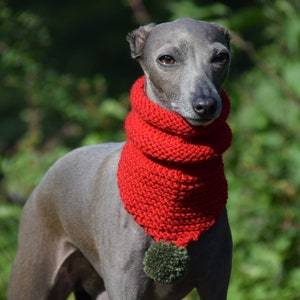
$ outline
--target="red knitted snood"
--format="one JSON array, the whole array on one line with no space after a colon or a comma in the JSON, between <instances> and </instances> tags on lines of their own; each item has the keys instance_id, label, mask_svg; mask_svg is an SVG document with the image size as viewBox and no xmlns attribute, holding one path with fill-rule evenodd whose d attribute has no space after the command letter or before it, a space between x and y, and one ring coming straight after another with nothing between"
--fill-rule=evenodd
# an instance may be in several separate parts
<instances>
[{"instance_id":1,"label":"red knitted snood","mask_svg":"<svg viewBox=\"0 0 300 300\"><path fill-rule=\"evenodd\" d=\"M144 76L135 82L132 88L130 98L132 109L125 121L125 130L128 138L121 155L118 171L118 183L122 200L127 211L132 214L135 221L156 241L162 240L186 247L189 242L198 240L199 236L215 224L227 202L227 184L225 176L222 155L231 144L232 135L226 120L230 110L230 104L227 95L222 90L222 113L214 122L206 126L193 126L188 123L179 115L163 109L147 98L144 91Z\"/></svg>"}]
</instances>

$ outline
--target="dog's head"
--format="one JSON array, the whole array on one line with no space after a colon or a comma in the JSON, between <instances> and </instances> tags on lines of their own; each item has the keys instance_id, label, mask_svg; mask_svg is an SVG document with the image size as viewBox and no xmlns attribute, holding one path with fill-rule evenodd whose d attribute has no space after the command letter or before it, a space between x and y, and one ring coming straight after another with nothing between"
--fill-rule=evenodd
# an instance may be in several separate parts
<instances>
[{"instance_id":1,"label":"dog's head","mask_svg":"<svg viewBox=\"0 0 300 300\"><path fill-rule=\"evenodd\" d=\"M225 28L213 23L184 18L173 22L158 24L151 24L142 26L128 35L127 39L130 45L131 56L139 62L146 76L146 95L154 102L164 108L179 114L191 124L196 126L210 124L220 115L222 107L221 92L223 83L228 73L231 55L230 44L230 35Z\"/></svg>"}]
</instances>

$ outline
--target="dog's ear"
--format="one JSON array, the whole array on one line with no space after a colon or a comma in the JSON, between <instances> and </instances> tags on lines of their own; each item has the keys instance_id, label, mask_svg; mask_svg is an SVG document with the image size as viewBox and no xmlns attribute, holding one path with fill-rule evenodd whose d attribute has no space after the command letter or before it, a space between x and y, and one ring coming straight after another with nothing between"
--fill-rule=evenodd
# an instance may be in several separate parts
<instances>
[{"instance_id":1,"label":"dog's ear","mask_svg":"<svg viewBox=\"0 0 300 300\"><path fill-rule=\"evenodd\" d=\"M229 31L225 28L224 27L219 25L220 24L213 23L213 25L217 27L222 33L224 36L226 43L227 43L229 48L230 48L231 41L231 37Z\"/></svg>"},{"instance_id":2,"label":"dog's ear","mask_svg":"<svg viewBox=\"0 0 300 300\"><path fill-rule=\"evenodd\" d=\"M142 26L132 32L128 34L126 39L129 43L131 52L131 57L135 59L139 57L142 54L145 42L150 32L156 25L155 23L150 23L150 24Z\"/></svg>"},{"instance_id":3,"label":"dog's ear","mask_svg":"<svg viewBox=\"0 0 300 300\"><path fill-rule=\"evenodd\" d=\"M223 33L226 41L228 45L228 47L230 47L231 41L231 37L229 31L223 27L220 27L220 29Z\"/></svg>"}]
</instances>

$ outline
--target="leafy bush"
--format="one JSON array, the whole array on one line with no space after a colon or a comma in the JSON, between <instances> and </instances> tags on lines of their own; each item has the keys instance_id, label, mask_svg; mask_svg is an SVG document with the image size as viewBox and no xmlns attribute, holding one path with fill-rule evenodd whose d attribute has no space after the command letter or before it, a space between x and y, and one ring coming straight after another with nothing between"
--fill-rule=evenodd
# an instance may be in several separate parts
<instances>
[{"instance_id":1,"label":"leafy bush","mask_svg":"<svg viewBox=\"0 0 300 300\"><path fill-rule=\"evenodd\" d=\"M4 25L2 29L4 38L1 42L2 47L1 70L2 68L0 90L1 94L6 96L1 100L0 141L0 151L8 155L2 158L1 170L5 175L4 180L9 195L17 194L25 198L41 178L41 176L54 161L69 149L85 144L104 142L110 140L120 140L124 138L122 123L128 109L127 95L120 95L117 100L106 96L106 79L101 75L96 75L90 78L82 78L69 74L60 74L53 69L44 67L38 60L39 53L45 47L51 43L49 35L40 18L28 11L16 15L6 6L0 13L0 17ZM24 180L24 175L26 171L31 174Z\"/></svg>"}]
</instances>

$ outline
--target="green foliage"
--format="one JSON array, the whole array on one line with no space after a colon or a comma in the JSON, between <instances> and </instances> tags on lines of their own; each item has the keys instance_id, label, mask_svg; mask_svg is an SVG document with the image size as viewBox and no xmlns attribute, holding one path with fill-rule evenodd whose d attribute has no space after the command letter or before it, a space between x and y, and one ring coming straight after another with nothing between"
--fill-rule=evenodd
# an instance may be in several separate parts
<instances>
[{"instance_id":1,"label":"green foliage","mask_svg":"<svg viewBox=\"0 0 300 300\"><path fill-rule=\"evenodd\" d=\"M128 109L127 95L120 95L117 100L106 96L107 84L103 75L96 74L89 78L78 77L71 74L61 74L52 68L45 67L38 59L42 52L51 42L48 32L40 18L28 11L24 11L18 14L12 12L7 6L0 11L2 37L1 44L1 79L0 90L2 97L0 105L0 151L8 155L2 158L1 170L5 175L6 190L9 195L19 195L25 198L40 179L42 175L57 158L71 148L85 144L124 139L122 124ZM31 175L24 179L25 169Z\"/></svg>"},{"instance_id":2,"label":"green foliage","mask_svg":"<svg viewBox=\"0 0 300 300\"><path fill-rule=\"evenodd\" d=\"M0 299L3 300L7 299L5 295L8 283L10 271L11 266L14 258L17 245L17 238L19 218L20 218L22 207L19 205L6 205L0 200L0 254Z\"/></svg>"},{"instance_id":3,"label":"green foliage","mask_svg":"<svg viewBox=\"0 0 300 300\"><path fill-rule=\"evenodd\" d=\"M226 87L232 101L230 124L234 133L233 145L226 155L225 160L230 192L228 206L234 242L234 254L233 269L228 299L267 299L300 300L300 234L299 194L300 186L300 140L299 136L300 116L300 86L298 82L300 66L300 4L295 0L220 1L212 3L208 0L198 1L187 0L177 1L152 1L151 5L145 0L145 5L155 21L163 21L163 16L173 19L180 17L190 17L217 22L231 29L233 53L232 67ZM122 123L128 110L128 91L133 78L138 77L137 65L130 65L129 51L124 41L126 32L134 28L132 13L123 1L118 12L114 5L100 4L90 0L92 13L86 4L84 9L76 11L66 4L47 1L45 11L37 0L32 0L25 10L21 2L10 5L0 4L0 91L1 95L0 108L0 191L5 201L0 202L0 241L0 300L4 293L10 266L16 245L17 222L21 207L7 203L7 199L18 201L24 199L39 181L46 170L57 158L73 148L83 145L124 139ZM67 22L58 22L55 11L65 12ZM98 61L97 68L91 68L94 62Z\"/></svg>"},{"instance_id":4,"label":"green foliage","mask_svg":"<svg viewBox=\"0 0 300 300\"><path fill-rule=\"evenodd\" d=\"M242 73L229 87L234 101L231 121L235 136L234 142L227 161L227 170L230 186L229 208L235 247L231 294L233 299L298 299L300 295L300 286L294 285L299 278L300 250L297 246L300 242L299 229L300 219L299 212L300 164L299 154L300 146L298 129L300 118L300 87L297 80L299 69L299 55L296 50L300 45L300 16L296 12L297 8L295 3L288 1L265 1L266 5L260 14L264 16L261 26L262 30L254 35L254 41L242 41L237 39L235 47L242 47L254 65ZM255 41L265 41L255 50ZM292 44L290 38L291 34L293 38Z\"/></svg>"},{"instance_id":5,"label":"green foliage","mask_svg":"<svg viewBox=\"0 0 300 300\"><path fill-rule=\"evenodd\" d=\"M61 147L57 147L49 152L45 152L35 151L31 149L27 150L25 149L9 158L3 159L1 164L1 168L5 175L4 182L3 182L6 188L6 192L7 192L10 199L15 202L20 202L25 200L25 196L30 194L35 187L36 187L47 170L55 161L66 153L68 149Z\"/></svg>"},{"instance_id":6,"label":"green foliage","mask_svg":"<svg viewBox=\"0 0 300 300\"><path fill-rule=\"evenodd\" d=\"M28 51L28 45L18 40L14 43L4 40L2 58L3 73L2 84L0 89L6 96L1 103L2 107L1 112L5 119L4 112L8 113L15 109L19 109L15 124L11 124L7 127L1 126L1 144L5 147L12 139L7 129L18 127L19 123L27 127L27 136L33 134L37 140L31 142L39 146L50 138L53 138L53 134L60 135L65 139L75 139L78 144L87 132L97 131L101 139L101 131L105 131L107 127L112 130L120 127L120 123L123 119L127 110L127 104L106 98L106 81L102 75L96 75L92 78L79 78L70 74L60 74L56 71L39 63L34 54ZM19 23L19 18L9 14L4 20L4 24L12 19L17 19L13 27L8 29L15 32L21 27L28 27L28 40L39 44L40 31L44 32L33 14L27 13L27 18L33 22ZM109 110L102 110L102 101L111 106ZM20 130L19 137L24 132Z\"/></svg>"}]
</instances>

